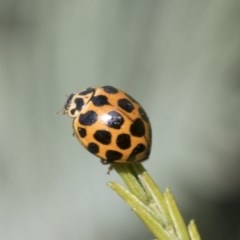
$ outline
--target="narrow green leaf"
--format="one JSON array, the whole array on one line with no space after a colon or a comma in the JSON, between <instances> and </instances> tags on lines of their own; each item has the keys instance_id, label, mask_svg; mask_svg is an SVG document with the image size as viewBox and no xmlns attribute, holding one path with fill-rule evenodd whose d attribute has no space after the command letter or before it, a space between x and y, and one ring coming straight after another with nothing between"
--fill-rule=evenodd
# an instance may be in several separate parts
<instances>
[{"instance_id":1,"label":"narrow green leaf","mask_svg":"<svg viewBox=\"0 0 240 240\"><path fill-rule=\"evenodd\" d=\"M195 220L191 220L188 226L188 230L191 238L191 240L201 240L201 238L198 231L197 227L194 221Z\"/></svg>"},{"instance_id":2,"label":"narrow green leaf","mask_svg":"<svg viewBox=\"0 0 240 240\"><path fill-rule=\"evenodd\" d=\"M151 195L156 206L156 209L161 217L162 223L163 225L169 228L173 227L173 222L172 222L164 196L160 189L147 172L148 171L144 171L139 177L141 180L141 181L145 188L145 190L149 192L149 195Z\"/></svg>"},{"instance_id":3,"label":"narrow green leaf","mask_svg":"<svg viewBox=\"0 0 240 240\"><path fill-rule=\"evenodd\" d=\"M111 182L107 184L122 197L125 202L129 205L142 220L151 232L160 240L200 240L199 234L195 225L192 221L187 228L175 201L169 189L163 194L160 189L142 165L141 163L130 163L128 164L112 164L111 168L115 169L121 177L129 190L124 189L121 185Z\"/></svg>"},{"instance_id":4,"label":"narrow green leaf","mask_svg":"<svg viewBox=\"0 0 240 240\"><path fill-rule=\"evenodd\" d=\"M168 188L164 194L164 195L167 205L169 211L175 228L177 235L181 240L190 240L190 237L188 233L188 230L184 221L178 208L173 196Z\"/></svg>"},{"instance_id":5,"label":"narrow green leaf","mask_svg":"<svg viewBox=\"0 0 240 240\"><path fill-rule=\"evenodd\" d=\"M148 207L140 200L135 196L128 191L124 189L121 185L118 184L113 182L109 182L108 185L123 198L123 199L133 210L141 219L146 225L150 231L154 234L155 237L162 240L176 240L176 239L172 234L168 233L154 217L154 214L150 208Z\"/></svg>"},{"instance_id":6,"label":"narrow green leaf","mask_svg":"<svg viewBox=\"0 0 240 240\"><path fill-rule=\"evenodd\" d=\"M149 201L148 194L147 194L137 176L132 164L112 164L111 167L120 175L130 192L137 196L141 201L145 202L145 203Z\"/></svg>"}]
</instances>

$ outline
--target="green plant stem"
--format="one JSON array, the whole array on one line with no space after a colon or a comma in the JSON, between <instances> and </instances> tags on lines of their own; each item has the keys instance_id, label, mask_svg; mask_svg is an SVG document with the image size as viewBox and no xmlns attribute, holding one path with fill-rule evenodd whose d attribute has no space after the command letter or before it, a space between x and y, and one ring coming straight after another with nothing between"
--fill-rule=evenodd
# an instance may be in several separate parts
<instances>
[{"instance_id":1,"label":"green plant stem","mask_svg":"<svg viewBox=\"0 0 240 240\"><path fill-rule=\"evenodd\" d=\"M157 239L166 240L199 240L201 239L196 226L192 220L187 227L184 221L179 210L172 194L168 188L164 193L163 193L145 169L140 163L124 164L115 164L110 167L113 169L120 175L126 185L127 189L116 183L112 182L108 183L109 187L113 189L132 209L135 212Z\"/></svg>"},{"instance_id":2,"label":"green plant stem","mask_svg":"<svg viewBox=\"0 0 240 240\"><path fill-rule=\"evenodd\" d=\"M174 227L175 227L178 238L182 240L190 240L190 238L187 227L184 221L178 208L174 198L171 193L169 189L167 189L164 194L167 205L168 208L173 221Z\"/></svg>"},{"instance_id":3,"label":"green plant stem","mask_svg":"<svg viewBox=\"0 0 240 240\"><path fill-rule=\"evenodd\" d=\"M191 220L188 226L188 230L191 237L191 239L196 240L201 240L199 233L197 229L197 227L194 221L195 220Z\"/></svg>"},{"instance_id":4,"label":"green plant stem","mask_svg":"<svg viewBox=\"0 0 240 240\"><path fill-rule=\"evenodd\" d=\"M170 238L169 234L168 233L154 217L154 213L152 213L150 209L135 196L126 190L120 185L116 183L110 182L109 181L108 185L123 198L136 214L141 218L148 228L154 235L156 237L159 239L165 240L169 240Z\"/></svg>"}]
</instances>

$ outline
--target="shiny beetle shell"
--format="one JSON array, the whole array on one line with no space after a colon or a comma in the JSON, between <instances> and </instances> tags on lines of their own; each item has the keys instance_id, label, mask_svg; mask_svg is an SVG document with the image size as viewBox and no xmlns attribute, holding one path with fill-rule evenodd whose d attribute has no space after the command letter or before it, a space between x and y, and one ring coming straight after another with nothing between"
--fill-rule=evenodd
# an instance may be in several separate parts
<instances>
[{"instance_id":1,"label":"shiny beetle shell","mask_svg":"<svg viewBox=\"0 0 240 240\"><path fill-rule=\"evenodd\" d=\"M66 101L63 112L73 118L73 126L74 134L83 146L90 152L100 158L102 163L107 164L116 163L139 162L146 160L149 156L151 148L151 126L147 115L141 105L130 96L124 92L110 86L102 86L104 87L90 88L80 92L71 94Z\"/></svg>"}]
</instances>

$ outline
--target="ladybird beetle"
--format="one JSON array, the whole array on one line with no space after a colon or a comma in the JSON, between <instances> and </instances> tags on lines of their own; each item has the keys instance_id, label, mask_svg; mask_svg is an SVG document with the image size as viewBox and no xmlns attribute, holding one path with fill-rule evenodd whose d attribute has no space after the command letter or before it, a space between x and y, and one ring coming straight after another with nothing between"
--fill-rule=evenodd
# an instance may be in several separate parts
<instances>
[{"instance_id":1,"label":"ladybird beetle","mask_svg":"<svg viewBox=\"0 0 240 240\"><path fill-rule=\"evenodd\" d=\"M114 87L110 86L104 86L95 88L90 87L80 92L71 94L68 98L64 106L63 113L73 118L73 126L74 134L83 146L90 152L100 158L103 164L137 162L145 161L149 156L151 148L151 127L150 122L146 113L140 104L125 92L121 91Z\"/></svg>"}]
</instances>

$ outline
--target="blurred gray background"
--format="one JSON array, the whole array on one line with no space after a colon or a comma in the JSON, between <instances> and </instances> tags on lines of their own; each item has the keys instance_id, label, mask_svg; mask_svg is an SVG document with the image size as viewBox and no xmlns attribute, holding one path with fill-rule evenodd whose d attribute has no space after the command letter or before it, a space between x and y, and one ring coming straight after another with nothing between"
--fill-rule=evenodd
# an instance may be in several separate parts
<instances>
[{"instance_id":1,"label":"blurred gray background","mask_svg":"<svg viewBox=\"0 0 240 240\"><path fill-rule=\"evenodd\" d=\"M194 218L197 223L203 239L233 240L240 239L240 173L240 34L240 2L236 0L192 1L130 0L57 1L0 0L0 106L1 110L0 127L0 240L72 240L87 239L144 240L154 238L120 198L105 185L109 181L121 181L115 172L106 175L107 167L100 164L99 160L85 150L72 136L71 119L55 113L65 104L66 95L90 86L112 85L125 90L143 104L149 115L153 129L153 145L151 157L144 165L162 189L170 186L187 221Z\"/></svg>"}]
</instances>

